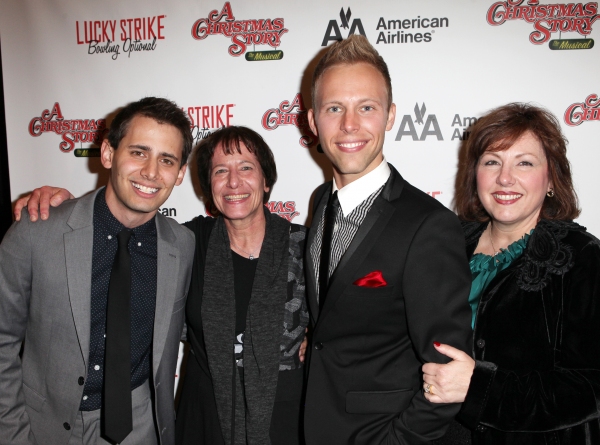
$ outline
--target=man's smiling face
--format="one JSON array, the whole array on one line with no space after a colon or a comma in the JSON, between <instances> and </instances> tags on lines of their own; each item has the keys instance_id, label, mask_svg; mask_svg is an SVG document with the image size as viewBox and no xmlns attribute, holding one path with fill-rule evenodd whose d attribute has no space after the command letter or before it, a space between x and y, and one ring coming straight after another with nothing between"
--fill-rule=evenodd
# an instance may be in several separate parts
<instances>
[{"instance_id":1,"label":"man's smiling face","mask_svg":"<svg viewBox=\"0 0 600 445\"><path fill-rule=\"evenodd\" d=\"M392 128L395 117L395 103L388 108L388 93L383 75L374 67L366 63L334 65L326 70L316 85L314 108L309 111L309 121L312 131L318 135L323 150L334 166L334 176L336 183L340 188L365 175L377 167L383 159L382 150L386 131Z\"/></svg>"},{"instance_id":2,"label":"man's smiling face","mask_svg":"<svg viewBox=\"0 0 600 445\"><path fill-rule=\"evenodd\" d=\"M127 227L136 227L150 220L162 204L166 201L175 185L181 184L187 165L181 166L183 139L178 129L172 125L160 123L151 118L138 115L132 119L118 149L112 148L106 139L101 146L101 159L104 167L110 169L110 177L106 191L106 200L109 208L115 217Z\"/></svg>"}]
</instances>

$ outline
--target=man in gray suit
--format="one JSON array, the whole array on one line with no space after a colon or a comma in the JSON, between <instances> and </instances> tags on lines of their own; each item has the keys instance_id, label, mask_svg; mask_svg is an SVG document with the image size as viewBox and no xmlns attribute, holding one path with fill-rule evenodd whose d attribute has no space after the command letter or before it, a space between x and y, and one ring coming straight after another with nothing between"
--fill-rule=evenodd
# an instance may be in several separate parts
<instances>
[{"instance_id":1,"label":"man in gray suit","mask_svg":"<svg viewBox=\"0 0 600 445\"><path fill-rule=\"evenodd\" d=\"M49 220L33 222L26 216L10 228L0 247L0 444L103 444L107 443L172 445L174 441L173 387L178 348L193 258L194 240L191 232L157 212L175 186L182 182L192 144L189 122L180 108L165 99L145 98L122 109L115 118L101 149L101 162L110 172L107 187L77 200L71 200L53 211ZM111 336L111 307L114 291L117 264L127 264L128 316L131 332L126 335L130 362L130 382L124 382L128 407L131 392L131 410L126 410L125 430L117 440L105 430L105 419L115 417L105 410L108 375L112 372L106 364ZM116 260L126 254L127 261Z\"/></svg>"}]
</instances>

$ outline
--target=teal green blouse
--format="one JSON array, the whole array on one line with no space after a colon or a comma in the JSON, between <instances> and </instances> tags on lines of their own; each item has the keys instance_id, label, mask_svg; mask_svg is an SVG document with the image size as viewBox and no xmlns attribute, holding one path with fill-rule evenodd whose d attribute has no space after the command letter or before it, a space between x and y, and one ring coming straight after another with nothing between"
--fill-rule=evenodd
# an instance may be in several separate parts
<instances>
[{"instance_id":1,"label":"teal green blouse","mask_svg":"<svg viewBox=\"0 0 600 445\"><path fill-rule=\"evenodd\" d=\"M523 253L533 229L530 233L525 235L520 239L509 245L506 249L502 249L494 256L479 253L474 255L470 261L470 267L472 275L472 285L468 301L472 310L472 328L474 329L478 305L483 292L498 273L509 267L511 263Z\"/></svg>"}]
</instances>

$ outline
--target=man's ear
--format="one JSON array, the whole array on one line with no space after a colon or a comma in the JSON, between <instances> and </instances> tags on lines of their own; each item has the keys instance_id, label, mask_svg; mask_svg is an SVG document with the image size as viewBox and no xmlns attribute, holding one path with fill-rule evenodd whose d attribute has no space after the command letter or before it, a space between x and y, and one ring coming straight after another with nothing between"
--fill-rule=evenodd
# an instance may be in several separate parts
<instances>
[{"instance_id":1,"label":"man's ear","mask_svg":"<svg viewBox=\"0 0 600 445\"><path fill-rule=\"evenodd\" d=\"M396 104L392 103L388 112L388 117L386 125L386 131L387 131L391 130L393 126L395 121L396 109Z\"/></svg>"},{"instance_id":2,"label":"man's ear","mask_svg":"<svg viewBox=\"0 0 600 445\"><path fill-rule=\"evenodd\" d=\"M110 144L107 139L104 139L101 148L101 161L103 166L107 169L111 169L114 150Z\"/></svg>"},{"instance_id":3,"label":"man's ear","mask_svg":"<svg viewBox=\"0 0 600 445\"><path fill-rule=\"evenodd\" d=\"M318 130L315 121L315 116L314 109L312 108L308 110L308 116L307 114L309 126L311 130L315 136L318 136Z\"/></svg>"},{"instance_id":4,"label":"man's ear","mask_svg":"<svg viewBox=\"0 0 600 445\"><path fill-rule=\"evenodd\" d=\"M178 186L182 183L183 179L184 179L187 168L187 164L184 164L180 169L178 173L178 176L175 185Z\"/></svg>"}]
</instances>

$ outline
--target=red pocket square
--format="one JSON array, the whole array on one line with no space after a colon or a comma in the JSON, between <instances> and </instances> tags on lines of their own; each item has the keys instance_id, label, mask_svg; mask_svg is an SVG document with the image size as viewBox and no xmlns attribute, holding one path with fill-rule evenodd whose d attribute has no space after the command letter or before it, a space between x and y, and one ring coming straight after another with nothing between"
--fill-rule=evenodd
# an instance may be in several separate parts
<instances>
[{"instance_id":1,"label":"red pocket square","mask_svg":"<svg viewBox=\"0 0 600 445\"><path fill-rule=\"evenodd\" d=\"M357 280L353 284L358 286L374 288L386 286L387 284L380 270L376 270Z\"/></svg>"}]
</instances>

